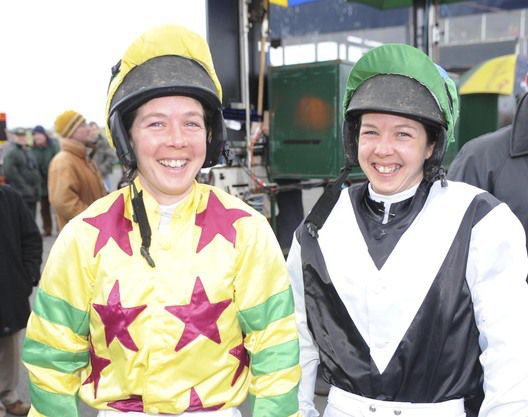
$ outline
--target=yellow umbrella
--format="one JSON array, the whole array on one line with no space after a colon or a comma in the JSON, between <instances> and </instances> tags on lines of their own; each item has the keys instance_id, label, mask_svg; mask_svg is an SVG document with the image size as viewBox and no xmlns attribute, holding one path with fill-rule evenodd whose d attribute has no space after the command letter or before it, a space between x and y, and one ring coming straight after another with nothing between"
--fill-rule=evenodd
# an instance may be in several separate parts
<instances>
[{"instance_id":1,"label":"yellow umbrella","mask_svg":"<svg viewBox=\"0 0 528 417\"><path fill-rule=\"evenodd\" d=\"M459 81L459 91L460 95L483 93L487 93L505 95L517 95L522 91L524 79L528 71L528 62L527 58L516 54L510 54L493 58L476 65L464 74Z\"/></svg>"}]
</instances>

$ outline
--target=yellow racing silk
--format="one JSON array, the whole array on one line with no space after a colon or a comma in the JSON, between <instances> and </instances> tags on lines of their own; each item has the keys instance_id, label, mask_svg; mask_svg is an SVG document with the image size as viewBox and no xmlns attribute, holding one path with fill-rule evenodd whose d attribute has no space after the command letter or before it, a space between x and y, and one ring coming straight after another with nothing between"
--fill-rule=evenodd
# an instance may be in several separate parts
<instances>
[{"instance_id":1,"label":"yellow racing silk","mask_svg":"<svg viewBox=\"0 0 528 417\"><path fill-rule=\"evenodd\" d=\"M152 269L140 254L141 238L138 225L133 221L130 188L118 190L97 201L67 224L53 246L43 273L27 328L22 358L29 371L32 408L29 415L35 417L79 416L78 397L97 410L137 411L152 414L215 410L239 406L249 394L253 417L298 416L299 348L290 283L282 253L267 220L240 200L212 186L195 183L192 192L177 205L168 230L159 231L160 207L136 179L136 185L142 193L152 232L150 253L156 265Z\"/></svg>"}]
</instances>

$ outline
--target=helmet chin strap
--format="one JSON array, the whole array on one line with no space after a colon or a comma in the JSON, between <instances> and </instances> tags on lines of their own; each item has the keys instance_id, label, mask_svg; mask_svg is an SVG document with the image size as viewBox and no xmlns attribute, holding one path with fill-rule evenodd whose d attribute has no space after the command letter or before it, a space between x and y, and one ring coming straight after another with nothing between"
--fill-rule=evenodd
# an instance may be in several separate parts
<instances>
[{"instance_id":1,"label":"helmet chin strap","mask_svg":"<svg viewBox=\"0 0 528 417\"><path fill-rule=\"evenodd\" d=\"M155 263L149 252L149 248L151 243L151 229L148 220L143 199L143 191L138 192L138 191L133 181L131 181L129 185L132 194L133 220L134 222L138 223L142 242L140 251L141 255L145 258L150 267L155 268Z\"/></svg>"},{"instance_id":2,"label":"helmet chin strap","mask_svg":"<svg viewBox=\"0 0 528 417\"><path fill-rule=\"evenodd\" d=\"M447 187L448 185L447 180L446 173L445 169L441 166L436 169L434 173L433 172L429 181L430 182L432 183L438 180L442 181L441 182L441 186L443 187Z\"/></svg>"},{"instance_id":3,"label":"helmet chin strap","mask_svg":"<svg viewBox=\"0 0 528 417\"><path fill-rule=\"evenodd\" d=\"M340 196L344 184L353 168L353 164L347 160L345 165L341 170L340 176L336 180L331 182L326 186L322 195L315 204L304 222L310 235L314 238L318 238L318 231L322 228L330 213Z\"/></svg>"}]
</instances>

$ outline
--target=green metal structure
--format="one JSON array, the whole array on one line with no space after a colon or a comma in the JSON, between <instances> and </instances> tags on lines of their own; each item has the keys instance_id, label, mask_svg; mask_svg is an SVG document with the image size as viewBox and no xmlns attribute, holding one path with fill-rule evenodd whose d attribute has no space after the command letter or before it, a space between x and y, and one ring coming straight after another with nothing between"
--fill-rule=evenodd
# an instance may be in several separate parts
<instances>
[{"instance_id":1,"label":"green metal structure","mask_svg":"<svg viewBox=\"0 0 528 417\"><path fill-rule=\"evenodd\" d=\"M457 144L457 151L468 141L483 134L497 130L499 127L498 94L469 94L460 96L460 115L458 127Z\"/></svg>"},{"instance_id":2,"label":"green metal structure","mask_svg":"<svg viewBox=\"0 0 528 417\"><path fill-rule=\"evenodd\" d=\"M343 117L342 112L342 105L346 82L353 64L339 60L273 67L269 71L268 95L270 112L269 161L269 173L273 181L284 179L304 180L337 178L344 163L344 159L341 135ZM462 146L468 141L484 133L495 131L498 127L498 94L469 94L460 96L460 116L456 127L455 142L449 145L444 160L444 165L448 167ZM351 181L363 180L364 176L359 167L352 172Z\"/></svg>"},{"instance_id":3,"label":"green metal structure","mask_svg":"<svg viewBox=\"0 0 528 417\"><path fill-rule=\"evenodd\" d=\"M344 164L343 146L341 142L342 116L342 103L347 77L352 67L351 63L336 60L305 64L289 65L270 68L268 85L270 118L270 146L269 169L272 180L283 179L307 180L312 179L331 179L337 177ZM351 175L352 180L365 178L358 167Z\"/></svg>"}]
</instances>

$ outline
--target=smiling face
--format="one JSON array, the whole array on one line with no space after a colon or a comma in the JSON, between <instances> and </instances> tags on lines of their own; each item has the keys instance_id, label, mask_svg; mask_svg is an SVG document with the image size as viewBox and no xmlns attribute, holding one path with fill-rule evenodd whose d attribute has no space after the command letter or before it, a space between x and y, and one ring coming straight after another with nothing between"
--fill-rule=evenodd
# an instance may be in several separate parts
<instances>
[{"instance_id":1,"label":"smiling face","mask_svg":"<svg viewBox=\"0 0 528 417\"><path fill-rule=\"evenodd\" d=\"M390 114L376 113L368 113L362 115L359 134L358 151L359 163L363 171L369 180L375 192L385 195L392 195L407 190L420 182L423 177L423 167L425 160L431 156L435 144L428 144L426 131L423 124L414 120Z\"/></svg>"},{"instance_id":2,"label":"smiling face","mask_svg":"<svg viewBox=\"0 0 528 417\"><path fill-rule=\"evenodd\" d=\"M167 205L175 203L183 198L191 191L194 179L204 163L206 152L206 130L204 110L200 102L192 98L181 96L170 96L152 99L138 108L130 131L133 147L138 161L138 175L142 185L160 204Z\"/></svg>"}]
</instances>

